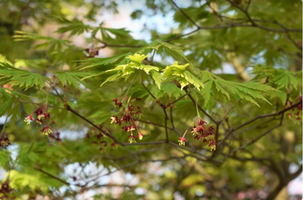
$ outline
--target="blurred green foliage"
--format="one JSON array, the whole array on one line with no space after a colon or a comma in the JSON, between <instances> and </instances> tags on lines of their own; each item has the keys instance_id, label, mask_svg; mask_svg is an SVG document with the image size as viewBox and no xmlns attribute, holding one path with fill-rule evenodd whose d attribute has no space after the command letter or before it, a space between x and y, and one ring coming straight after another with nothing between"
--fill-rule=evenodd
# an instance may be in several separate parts
<instances>
[{"instance_id":1,"label":"blurred green foliage","mask_svg":"<svg viewBox=\"0 0 303 200\"><path fill-rule=\"evenodd\" d=\"M278 194L302 169L302 140L300 98L302 87L301 59L302 55L302 3L295 0L268 1L254 0L160 1L146 0L139 9L134 7L129 16L132 20L147 23L142 34L151 34L151 41L135 38L123 23L119 29L109 27L110 23L100 22L100 14L118 16L119 10L126 9L125 5L134 5L141 1L25 0L1 0L0 8L0 115L6 121L1 127L1 139L7 136L12 145L0 149L0 165L7 172L3 182L7 180L15 190L8 195L17 199L29 199L41 195L56 199L82 199L86 194L97 199L172 199L181 196L187 199L258 199L255 195L260 194L259 199L274 199ZM142 141L129 145L128 140L129 134L121 130L121 126L109 123L111 116L121 112L111 100L120 97L129 101L123 101L123 107L130 102L141 108L143 116L135 122L144 136ZM217 147L216 151L210 151L209 147L200 140L194 140L190 130L198 116L215 128L214 138ZM22 120L41 106L52 116L48 124L53 132L53 137L40 134L41 127L34 123L28 125ZM168 29L170 33L163 33L147 24L153 18L166 20L172 16ZM178 146L178 140L188 128L186 147ZM288 168L293 164L300 167L296 173L291 173ZM142 99L132 102L129 97ZM245 197L238 196L242 192L247 192ZM2 191L0 198L7 194Z\"/></svg>"}]
</instances>

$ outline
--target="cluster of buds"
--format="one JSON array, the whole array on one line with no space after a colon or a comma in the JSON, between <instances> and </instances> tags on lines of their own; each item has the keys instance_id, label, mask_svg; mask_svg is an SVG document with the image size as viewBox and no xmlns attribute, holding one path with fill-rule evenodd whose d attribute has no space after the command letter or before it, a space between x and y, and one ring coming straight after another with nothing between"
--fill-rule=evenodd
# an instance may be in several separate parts
<instances>
[{"instance_id":1,"label":"cluster of buds","mask_svg":"<svg viewBox=\"0 0 303 200\"><path fill-rule=\"evenodd\" d=\"M142 114L141 109L139 106L134 105L135 100L136 101L141 101L141 99L139 98L129 99L131 98L126 97L121 101L118 100L123 97L118 98L114 98L112 102L115 102L115 105L121 110L118 115L112 115L111 118L111 123L114 123L120 125L122 124L126 125L122 127L121 130L123 130L128 133L129 133L129 142L132 143L136 143L136 137L140 140L144 139L143 138L143 134L141 133L140 132L138 127L135 122L134 117L140 118ZM124 108L123 106L123 100L126 100L127 104ZM132 133L137 130L137 136L136 136Z\"/></svg>"},{"instance_id":2,"label":"cluster of buds","mask_svg":"<svg viewBox=\"0 0 303 200\"><path fill-rule=\"evenodd\" d=\"M85 137L88 139L91 138L92 135L96 136L93 138L95 138L93 142L92 141L93 145L98 146L99 144L99 150L101 153L104 149L104 148L108 146L106 140L105 142L104 137L102 133L95 130L95 128L92 128L88 133L87 132ZM111 147L115 148L117 147L117 143L113 142L111 145ZM100 128L102 128L101 125Z\"/></svg>"},{"instance_id":3,"label":"cluster of buds","mask_svg":"<svg viewBox=\"0 0 303 200\"><path fill-rule=\"evenodd\" d=\"M7 179L6 181L5 181L1 184L0 193L1 197L0 195L0 199L9 199L9 197L10 193L14 192L14 188L13 190L9 185L9 183Z\"/></svg>"},{"instance_id":4,"label":"cluster of buds","mask_svg":"<svg viewBox=\"0 0 303 200\"><path fill-rule=\"evenodd\" d=\"M302 96L301 96L297 98L292 101L289 101L289 99L283 109L285 109L292 106L293 105L293 101L294 102L299 98L300 102L301 103L297 106L291 109L291 111L287 114L290 119L291 117L292 119L293 115L296 121L301 121L300 114L300 113L302 110Z\"/></svg>"},{"instance_id":5,"label":"cluster of buds","mask_svg":"<svg viewBox=\"0 0 303 200\"><path fill-rule=\"evenodd\" d=\"M59 143L62 143L62 141L60 137L60 132L56 131L53 135L53 133L51 133L47 136L50 136L48 137L54 140Z\"/></svg>"},{"instance_id":6,"label":"cluster of buds","mask_svg":"<svg viewBox=\"0 0 303 200\"><path fill-rule=\"evenodd\" d=\"M208 143L208 145L211 151L214 150L216 150L216 144L212 136L214 134L215 130L213 126L210 126L202 119L197 118L192 124L195 124L193 128L192 128L190 132L193 134L194 139L198 140L202 139L204 143ZM178 141L179 143L179 145L183 145L183 147L186 143L186 141L185 136L189 128L185 131L185 132L182 138L181 136Z\"/></svg>"},{"instance_id":7,"label":"cluster of buds","mask_svg":"<svg viewBox=\"0 0 303 200\"><path fill-rule=\"evenodd\" d=\"M50 112L49 114L47 111L47 107L45 104L34 111L31 115L27 115L24 120L27 124L29 124L34 121L39 125L41 125L43 126L40 132L43 135L47 135L52 139L57 140L55 141L61 142L60 135L59 131L54 134L52 134L53 130L52 132L51 128L47 125L49 120L51 120ZM51 123L54 125L55 123L52 119ZM35 118L33 117L36 116Z\"/></svg>"},{"instance_id":8,"label":"cluster of buds","mask_svg":"<svg viewBox=\"0 0 303 200\"><path fill-rule=\"evenodd\" d=\"M4 136L2 139L2 134L1 132L0 141L0 148L10 146L8 145L12 145L11 144L8 138L7 137L7 136L4 132Z\"/></svg>"},{"instance_id":9,"label":"cluster of buds","mask_svg":"<svg viewBox=\"0 0 303 200\"><path fill-rule=\"evenodd\" d=\"M94 57L99 55L99 50L92 47L93 48L87 48L86 47L85 52L86 56L85 54L84 59L90 58L94 58Z\"/></svg>"}]
</instances>

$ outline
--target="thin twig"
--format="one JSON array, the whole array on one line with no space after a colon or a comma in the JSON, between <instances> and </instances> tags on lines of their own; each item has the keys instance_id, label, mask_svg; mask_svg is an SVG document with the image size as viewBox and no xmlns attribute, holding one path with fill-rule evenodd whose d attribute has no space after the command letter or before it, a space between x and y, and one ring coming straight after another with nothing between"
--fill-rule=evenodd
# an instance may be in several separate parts
<instances>
[{"instance_id":1,"label":"thin twig","mask_svg":"<svg viewBox=\"0 0 303 200\"><path fill-rule=\"evenodd\" d=\"M231 151L230 153L233 153L237 151L245 148L256 142L264 136L276 128L282 125L279 124L275 126L265 132L259 136L248 143L244 145L243 145L240 147Z\"/></svg>"},{"instance_id":2,"label":"thin twig","mask_svg":"<svg viewBox=\"0 0 303 200\"><path fill-rule=\"evenodd\" d=\"M236 103L236 104L235 104L229 109L218 123L219 124L221 124L224 119L226 118L230 111L234 108L237 103L239 103L242 99L241 97Z\"/></svg>"},{"instance_id":3,"label":"thin twig","mask_svg":"<svg viewBox=\"0 0 303 200\"><path fill-rule=\"evenodd\" d=\"M61 179L60 178L53 175L41 169L34 167L33 166L34 169L47 175L50 177L51 177L56 180L57 180L62 183L63 183L68 186L70 186L70 183L67 182Z\"/></svg>"},{"instance_id":4,"label":"thin twig","mask_svg":"<svg viewBox=\"0 0 303 200\"><path fill-rule=\"evenodd\" d=\"M167 124L168 118L169 120L166 110L167 109L163 106L162 108L165 115L164 121L165 119L164 124L165 122L165 128L166 142L167 144L169 142L169 138Z\"/></svg>"},{"instance_id":5,"label":"thin twig","mask_svg":"<svg viewBox=\"0 0 303 200\"><path fill-rule=\"evenodd\" d=\"M144 145L149 145L162 144L167 143L165 139L164 141L158 141L150 142L146 142L132 143L121 143L125 146L129 146Z\"/></svg>"},{"instance_id":6,"label":"thin twig","mask_svg":"<svg viewBox=\"0 0 303 200\"><path fill-rule=\"evenodd\" d=\"M256 23L256 21L252 19L252 18L249 14L247 10L243 9L241 6L237 5L234 1L230 0L225 0L227 1L244 13L249 21L251 22L252 26L257 27L264 30L275 32L302 32L302 30L298 29L277 29L266 27Z\"/></svg>"},{"instance_id":7,"label":"thin twig","mask_svg":"<svg viewBox=\"0 0 303 200\"><path fill-rule=\"evenodd\" d=\"M202 108L193 98L190 94L188 94L187 94L191 100L194 104L195 105L197 105L200 111L201 111L209 118L217 125L219 123L213 118L203 109ZM187 88L184 88L184 90L188 93Z\"/></svg>"},{"instance_id":8,"label":"thin twig","mask_svg":"<svg viewBox=\"0 0 303 200\"><path fill-rule=\"evenodd\" d=\"M138 121L144 123L149 124L160 127L165 128L165 125L158 124L153 122L141 120L139 119L134 119L134 121ZM170 130L172 130L174 129L170 127L166 127Z\"/></svg>"},{"instance_id":9,"label":"thin twig","mask_svg":"<svg viewBox=\"0 0 303 200\"><path fill-rule=\"evenodd\" d=\"M66 103L66 109L71 112L78 116L79 117L93 126L103 134L107 136L113 140L117 143L124 147L127 151L133 155L139 160L141 160L140 157L139 157L135 154L129 149L125 147L124 143L123 143L119 141L113 136L111 134L107 133L101 128L95 124L85 117L81 115L75 111Z\"/></svg>"},{"instance_id":10,"label":"thin twig","mask_svg":"<svg viewBox=\"0 0 303 200\"><path fill-rule=\"evenodd\" d=\"M184 11L182 11L184 10L179 7L178 6L173 0L171 0L171 1L180 12L194 25L199 29L199 25L194 22Z\"/></svg>"},{"instance_id":11,"label":"thin twig","mask_svg":"<svg viewBox=\"0 0 303 200\"><path fill-rule=\"evenodd\" d=\"M239 129L253 122L258 119L263 118L274 116L276 116L284 113L289 110L291 110L291 109L296 107L301 104L303 103L301 102L299 102L291 106L290 107L275 113L263 115L260 115L256 117L241 125L233 129L234 131Z\"/></svg>"},{"instance_id":12,"label":"thin twig","mask_svg":"<svg viewBox=\"0 0 303 200\"><path fill-rule=\"evenodd\" d=\"M187 92L185 92L187 93L181 96L177 99L169 103L166 107L168 107L173 104L180 100L189 94L197 88L195 88L191 90Z\"/></svg>"}]
</instances>

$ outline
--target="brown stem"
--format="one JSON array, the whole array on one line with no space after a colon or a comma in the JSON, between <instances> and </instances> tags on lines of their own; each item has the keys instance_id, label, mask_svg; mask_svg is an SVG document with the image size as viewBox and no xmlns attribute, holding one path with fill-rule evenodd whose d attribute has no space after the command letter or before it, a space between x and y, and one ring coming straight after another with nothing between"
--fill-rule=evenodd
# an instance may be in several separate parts
<instances>
[{"instance_id":1,"label":"brown stem","mask_svg":"<svg viewBox=\"0 0 303 200\"><path fill-rule=\"evenodd\" d=\"M65 102L66 108L67 110L73 113L79 117L93 126L103 134L107 136L113 140L117 143L124 147L127 151L133 155L139 160L141 160L140 158L129 149L125 147L124 143L123 143L119 141L113 136L112 135L107 133L98 126L96 125L92 122L86 118L75 111L66 103Z\"/></svg>"},{"instance_id":2,"label":"brown stem","mask_svg":"<svg viewBox=\"0 0 303 200\"><path fill-rule=\"evenodd\" d=\"M141 120L139 119L135 119L133 120L138 121L143 123L150 124L156 126L165 128L165 125L158 124L153 122ZM166 127L170 130L172 130L174 129L170 127Z\"/></svg>"},{"instance_id":3,"label":"brown stem","mask_svg":"<svg viewBox=\"0 0 303 200\"><path fill-rule=\"evenodd\" d=\"M253 144L263 137L264 136L276 128L282 125L279 124L271 128L262 134L260 135L256 138L252 140L248 143L238 148L231 151L231 153L235 152L241 149L243 149Z\"/></svg>"},{"instance_id":4,"label":"brown stem","mask_svg":"<svg viewBox=\"0 0 303 200\"><path fill-rule=\"evenodd\" d=\"M219 124L223 123L222 122L227 116L230 112L235 106L237 104L234 104L225 114L222 118L218 123ZM242 99L241 97L236 103L239 103Z\"/></svg>"},{"instance_id":5,"label":"brown stem","mask_svg":"<svg viewBox=\"0 0 303 200\"><path fill-rule=\"evenodd\" d=\"M164 118L165 122L164 120L165 126L165 131L166 139L166 143L170 142L169 141L168 131L167 124L168 118L169 120L166 110L167 109L163 106L162 108L165 115L165 120Z\"/></svg>"},{"instance_id":6,"label":"brown stem","mask_svg":"<svg viewBox=\"0 0 303 200\"><path fill-rule=\"evenodd\" d=\"M151 145L160 144L167 143L165 139L164 141L160 141L148 142L132 143L121 143L125 146L129 146L144 145Z\"/></svg>"},{"instance_id":7,"label":"brown stem","mask_svg":"<svg viewBox=\"0 0 303 200\"><path fill-rule=\"evenodd\" d=\"M180 12L194 25L199 29L199 25L194 22L184 11L182 11L184 10L179 7L178 6L173 0L171 0L171 1Z\"/></svg>"},{"instance_id":8,"label":"brown stem","mask_svg":"<svg viewBox=\"0 0 303 200\"><path fill-rule=\"evenodd\" d=\"M198 104L197 103L189 93L188 95L189 97L194 104L198 106L199 110L201 111L209 118L217 125L218 125L218 122L209 115L206 111L202 109L202 107ZM184 88L184 89L188 94L187 88Z\"/></svg>"},{"instance_id":9,"label":"brown stem","mask_svg":"<svg viewBox=\"0 0 303 200\"><path fill-rule=\"evenodd\" d=\"M52 177L54 179L59 181L60 182L65 184L66 185L70 186L70 183L67 182L61 179L60 178L53 175L41 169L34 167L34 169L47 175L50 177Z\"/></svg>"},{"instance_id":10,"label":"brown stem","mask_svg":"<svg viewBox=\"0 0 303 200\"><path fill-rule=\"evenodd\" d=\"M289 110L291 110L291 109L296 107L301 104L303 103L301 102L299 102L293 105L288 108L287 108L275 113L263 115L260 115L256 117L241 125L233 129L234 131L239 129L257 120L257 119L269 117L273 116L277 116L282 114Z\"/></svg>"},{"instance_id":11,"label":"brown stem","mask_svg":"<svg viewBox=\"0 0 303 200\"><path fill-rule=\"evenodd\" d=\"M181 96L177 99L171 102L167 105L165 106L168 107L173 104L180 100L189 94L197 88L195 88L191 90L187 92L185 92L187 93Z\"/></svg>"}]
</instances>

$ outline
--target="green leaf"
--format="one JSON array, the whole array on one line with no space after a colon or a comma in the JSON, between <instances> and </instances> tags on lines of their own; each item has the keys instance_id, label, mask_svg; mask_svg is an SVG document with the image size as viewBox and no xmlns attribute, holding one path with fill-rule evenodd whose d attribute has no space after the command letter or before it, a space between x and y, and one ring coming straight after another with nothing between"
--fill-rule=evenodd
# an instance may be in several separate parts
<instances>
[{"instance_id":1,"label":"green leaf","mask_svg":"<svg viewBox=\"0 0 303 200\"><path fill-rule=\"evenodd\" d=\"M149 55L139 54L135 53L134 55L130 55L126 58L130 59L130 60L135 62L141 64L142 61L147 57L149 57Z\"/></svg>"},{"instance_id":2,"label":"green leaf","mask_svg":"<svg viewBox=\"0 0 303 200\"><path fill-rule=\"evenodd\" d=\"M28 71L17 69L6 63L0 63L0 84L3 84L10 83L11 86L16 86L23 87L26 89L36 86L39 88L43 88L45 84L44 85L44 81L50 81L50 79L41 75L36 73L32 73Z\"/></svg>"},{"instance_id":3,"label":"green leaf","mask_svg":"<svg viewBox=\"0 0 303 200\"><path fill-rule=\"evenodd\" d=\"M163 80L163 76L155 70L151 70L150 72L151 72L152 77L159 89L161 89L161 84Z\"/></svg>"},{"instance_id":4,"label":"green leaf","mask_svg":"<svg viewBox=\"0 0 303 200\"><path fill-rule=\"evenodd\" d=\"M105 83L110 82L111 82L118 79L119 75L120 76L122 75L119 73L117 73L107 78L100 86L101 88Z\"/></svg>"},{"instance_id":5,"label":"green leaf","mask_svg":"<svg viewBox=\"0 0 303 200\"><path fill-rule=\"evenodd\" d=\"M210 99L211 95L211 91L213 80L209 80L211 81L207 82L204 88L201 93L204 98L204 104L206 107Z\"/></svg>"},{"instance_id":6,"label":"green leaf","mask_svg":"<svg viewBox=\"0 0 303 200\"><path fill-rule=\"evenodd\" d=\"M172 81L176 79L178 80L181 85L181 89L182 89L189 84L189 83L194 85L199 91L201 86L203 89L204 85L202 81L201 81L188 71L186 71L186 67L190 65L189 64L181 65L178 64L178 62L173 63L175 64L166 67L163 71L163 76L165 81L168 82Z\"/></svg>"},{"instance_id":7,"label":"green leaf","mask_svg":"<svg viewBox=\"0 0 303 200\"><path fill-rule=\"evenodd\" d=\"M140 19L143 14L142 10L136 10L131 13L131 18L134 19Z\"/></svg>"},{"instance_id":8,"label":"green leaf","mask_svg":"<svg viewBox=\"0 0 303 200\"><path fill-rule=\"evenodd\" d=\"M125 53L127 54L123 54L116 56L115 56L104 58L93 58L87 59L81 62L81 66L86 65L86 66L81 68L80 70L88 69L91 68L99 66L103 66L109 64L113 64L120 61L121 63L121 59L122 59L132 54L130 53Z\"/></svg>"},{"instance_id":9,"label":"green leaf","mask_svg":"<svg viewBox=\"0 0 303 200\"><path fill-rule=\"evenodd\" d=\"M88 25L85 25L82 21L78 20L75 20L71 21L65 18L61 18L56 21L60 22L58 23L64 25L64 26L59 28L56 32L61 33L70 32L69 37L73 36L74 35L78 35L83 33L92 29L92 27Z\"/></svg>"},{"instance_id":10,"label":"green leaf","mask_svg":"<svg viewBox=\"0 0 303 200\"><path fill-rule=\"evenodd\" d=\"M12 154L8 151L3 149L1 150L0 151L0 165L2 168L7 169L9 166L9 162L13 161L12 160L11 156L9 155Z\"/></svg>"},{"instance_id":11,"label":"green leaf","mask_svg":"<svg viewBox=\"0 0 303 200\"><path fill-rule=\"evenodd\" d=\"M212 90L216 90L227 98L227 100L230 100L230 94L233 94L237 99L241 98L250 102L258 106L260 105L254 100L257 99L261 99L265 101L270 104L272 104L263 96L268 93L266 92L273 91L271 94L272 96L273 92L278 92L278 90L264 84L256 83L253 82L249 83L241 83L229 81L223 79L207 71L203 71L201 77L204 82L206 82L211 80L214 82ZM205 92L205 94L206 94L210 92Z\"/></svg>"},{"instance_id":12,"label":"green leaf","mask_svg":"<svg viewBox=\"0 0 303 200\"><path fill-rule=\"evenodd\" d=\"M217 91L223 93L228 99L229 100L230 100L230 96L228 92L220 85L220 82L219 84L216 80L214 81Z\"/></svg>"}]
</instances>

